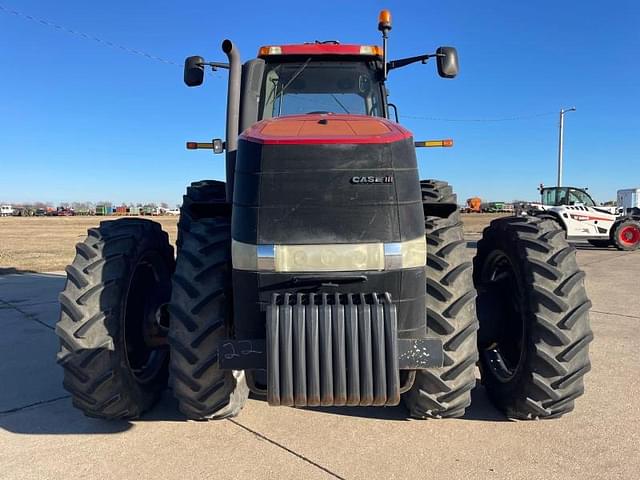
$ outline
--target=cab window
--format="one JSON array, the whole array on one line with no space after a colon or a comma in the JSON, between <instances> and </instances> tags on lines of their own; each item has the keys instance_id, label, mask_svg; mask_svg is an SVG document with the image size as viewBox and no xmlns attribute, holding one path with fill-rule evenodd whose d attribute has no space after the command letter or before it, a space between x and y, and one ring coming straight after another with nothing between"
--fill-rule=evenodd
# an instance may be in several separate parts
<instances>
[{"instance_id":1,"label":"cab window","mask_svg":"<svg viewBox=\"0 0 640 480\"><path fill-rule=\"evenodd\" d=\"M584 192L579 190L575 190L571 189L569 192L569 205L579 204L583 204L586 206L595 206L593 201L588 194Z\"/></svg>"},{"instance_id":2,"label":"cab window","mask_svg":"<svg viewBox=\"0 0 640 480\"><path fill-rule=\"evenodd\" d=\"M381 98L381 90L376 71L368 62L356 61L321 61L311 57L301 61L278 63L267 63L262 88L260 106L260 119L289 115L316 113L329 113L358 114L374 116L385 116Z\"/></svg>"}]
</instances>

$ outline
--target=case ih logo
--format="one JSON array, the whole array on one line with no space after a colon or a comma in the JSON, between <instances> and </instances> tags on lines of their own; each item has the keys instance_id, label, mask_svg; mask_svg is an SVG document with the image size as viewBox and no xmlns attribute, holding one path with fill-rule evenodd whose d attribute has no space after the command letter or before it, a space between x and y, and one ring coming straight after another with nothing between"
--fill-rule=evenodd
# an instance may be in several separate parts
<instances>
[{"instance_id":1,"label":"case ih logo","mask_svg":"<svg viewBox=\"0 0 640 480\"><path fill-rule=\"evenodd\" d=\"M393 176L389 175L390 176L355 176L351 177L350 182L353 184L389 184L393 183Z\"/></svg>"}]
</instances>

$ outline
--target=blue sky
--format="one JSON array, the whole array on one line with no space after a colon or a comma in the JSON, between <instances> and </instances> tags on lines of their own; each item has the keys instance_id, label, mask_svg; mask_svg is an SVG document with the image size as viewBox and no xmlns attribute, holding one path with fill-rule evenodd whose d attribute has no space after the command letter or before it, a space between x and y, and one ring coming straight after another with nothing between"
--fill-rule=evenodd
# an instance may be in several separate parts
<instances>
[{"instance_id":1,"label":"blue sky","mask_svg":"<svg viewBox=\"0 0 640 480\"><path fill-rule=\"evenodd\" d=\"M388 7L394 16L389 49L392 58L430 52L440 45L457 46L460 58L460 75L454 80L439 79L432 64L414 65L390 73L391 100L398 105L402 123L414 132L416 139L455 138L453 149L421 149L418 153L422 178L443 178L453 183L462 199L477 195L487 200L536 199L536 185L555 183L557 150L557 111L564 106L577 106L577 112L567 114L565 134L565 184L588 186L596 200L614 199L616 189L640 186L640 4L631 0L606 3L585 0L517 2L491 0L434 2L413 1L321 2L280 1L275 3L193 1L188 2L112 0L108 2L0 0L0 5L181 64L186 55L200 54L211 60L224 61L219 44L227 37L236 41L245 60L255 56L259 45L335 39L345 43L378 44L377 12ZM226 72L208 78L204 87L189 90L182 82L182 67L152 60L0 11L0 201L48 201L179 202L186 185L193 180L223 177L223 155L185 151L184 142L224 136ZM528 116L550 112L554 114L513 121L448 121Z\"/></svg>"}]
</instances>

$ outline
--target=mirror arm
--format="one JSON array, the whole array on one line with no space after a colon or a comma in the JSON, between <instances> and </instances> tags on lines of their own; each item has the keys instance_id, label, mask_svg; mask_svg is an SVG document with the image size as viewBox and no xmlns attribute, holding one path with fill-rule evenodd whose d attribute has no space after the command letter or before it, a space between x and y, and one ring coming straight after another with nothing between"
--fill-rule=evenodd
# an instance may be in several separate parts
<instances>
[{"instance_id":1,"label":"mirror arm","mask_svg":"<svg viewBox=\"0 0 640 480\"><path fill-rule=\"evenodd\" d=\"M394 112L395 122L398 123L399 123L398 113L397 106L393 103L389 103L391 102L387 103L388 108L390 107L392 108Z\"/></svg>"},{"instance_id":2,"label":"mirror arm","mask_svg":"<svg viewBox=\"0 0 640 480\"><path fill-rule=\"evenodd\" d=\"M441 56L445 56L445 54L439 54L436 53L432 54L427 54L395 60L388 62L387 66L387 70L391 70L397 68L403 67L410 64L418 62L427 63L428 59L431 58Z\"/></svg>"},{"instance_id":3,"label":"mirror arm","mask_svg":"<svg viewBox=\"0 0 640 480\"><path fill-rule=\"evenodd\" d=\"M217 71L220 68L225 69L229 69L230 67L228 63L218 62L202 62L204 63L200 63L197 65L204 66L210 66L213 71Z\"/></svg>"}]
</instances>

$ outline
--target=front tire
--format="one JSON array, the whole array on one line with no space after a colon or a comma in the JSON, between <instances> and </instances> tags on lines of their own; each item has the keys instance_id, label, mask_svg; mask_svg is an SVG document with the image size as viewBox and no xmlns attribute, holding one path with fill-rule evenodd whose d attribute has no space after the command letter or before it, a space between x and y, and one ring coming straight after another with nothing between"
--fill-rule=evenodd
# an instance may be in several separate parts
<instances>
[{"instance_id":1,"label":"front tire","mask_svg":"<svg viewBox=\"0 0 640 480\"><path fill-rule=\"evenodd\" d=\"M89 229L87 238L76 246L77 254L72 264L67 267L66 287L60 295L61 315L55 329L60 341L58 361L64 369L64 387L71 393L73 404L88 416L112 419L138 417L155 403L166 386L167 378L168 349L162 335L166 326L163 316L163 305L169 301L171 287L170 280L174 267L173 251L166 234L157 223L146 220L128 219L101 222L100 227Z\"/></svg>"},{"instance_id":2,"label":"front tire","mask_svg":"<svg viewBox=\"0 0 640 480\"><path fill-rule=\"evenodd\" d=\"M533 217L495 219L483 233L474 262L474 280L478 293L477 308L480 325L478 340L482 381L492 402L509 418L522 419L533 419L558 417L574 409L574 400L584 393L583 377L590 369L588 346L593 338L588 315L591 304L584 288L584 272L578 268L574 247L567 243L562 229L554 222Z\"/></svg>"},{"instance_id":3,"label":"front tire","mask_svg":"<svg viewBox=\"0 0 640 480\"><path fill-rule=\"evenodd\" d=\"M472 263L467 259L462 224L456 207L446 218L425 215L425 224L427 247L427 264L426 268L427 284L427 328L431 335L435 334L442 339L445 359L443 367L416 371L415 381L411 389L403 395L403 400L413 418L436 418L461 417L471 402L471 391L475 385L475 365L477 358L476 332L478 327L474 305L475 294L472 277ZM441 181L430 180L421 182L424 203L456 203L456 197L449 185Z\"/></svg>"},{"instance_id":4,"label":"front tire","mask_svg":"<svg viewBox=\"0 0 640 480\"><path fill-rule=\"evenodd\" d=\"M184 212L188 215L188 222L180 221L181 245L178 255L169 310L171 319L169 337L171 349L170 382L182 412L190 418L198 420L226 418L237 415L244 405L249 393L244 372L221 370L218 366L218 343L232 334L231 239L230 219L222 217L208 218L202 216L208 210L207 202L214 203L224 189L224 184L220 182L217 190L210 183L196 182L189 187L187 196L197 197L201 208L197 217L193 211ZM183 205L183 211L193 205Z\"/></svg>"}]
</instances>

